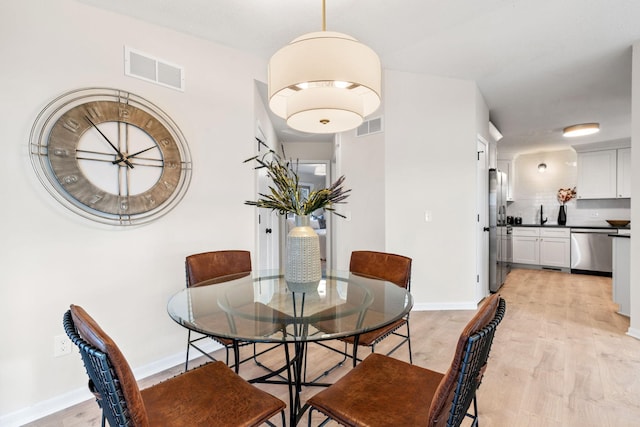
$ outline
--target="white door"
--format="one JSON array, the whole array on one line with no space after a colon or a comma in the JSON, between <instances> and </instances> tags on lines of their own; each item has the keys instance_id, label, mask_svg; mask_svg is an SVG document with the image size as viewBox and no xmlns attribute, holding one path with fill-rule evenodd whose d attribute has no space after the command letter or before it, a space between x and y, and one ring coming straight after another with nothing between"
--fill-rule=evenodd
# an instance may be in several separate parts
<instances>
[{"instance_id":1,"label":"white door","mask_svg":"<svg viewBox=\"0 0 640 427\"><path fill-rule=\"evenodd\" d=\"M477 219L476 232L477 236L476 243L476 279L475 292L477 301L481 300L489 294L488 277L489 255L489 232L488 203L488 144L479 138L477 142Z\"/></svg>"},{"instance_id":2,"label":"white door","mask_svg":"<svg viewBox=\"0 0 640 427\"><path fill-rule=\"evenodd\" d=\"M279 268L279 237L280 221L277 213L267 209L257 208L257 224L256 228L257 236L257 252L255 259L257 264L253 269L264 270L273 270ZM268 188L271 183L269 178L267 177L265 169L256 169L256 187L257 189L256 200L259 193L268 194ZM270 145L266 142L265 137L259 125L257 125L256 137ZM264 148L260 144L256 144L256 155L264 154Z\"/></svg>"}]
</instances>

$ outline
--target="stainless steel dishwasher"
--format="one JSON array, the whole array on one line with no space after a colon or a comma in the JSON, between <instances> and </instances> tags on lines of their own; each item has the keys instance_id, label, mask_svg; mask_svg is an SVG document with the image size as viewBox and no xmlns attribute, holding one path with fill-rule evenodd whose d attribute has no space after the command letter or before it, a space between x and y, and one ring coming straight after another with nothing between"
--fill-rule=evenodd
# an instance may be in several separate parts
<instances>
[{"instance_id":1,"label":"stainless steel dishwasher","mask_svg":"<svg viewBox=\"0 0 640 427\"><path fill-rule=\"evenodd\" d=\"M617 234L617 229L603 229L571 228L571 272L575 273L590 274L608 276L612 276L612 237L608 234Z\"/></svg>"}]
</instances>

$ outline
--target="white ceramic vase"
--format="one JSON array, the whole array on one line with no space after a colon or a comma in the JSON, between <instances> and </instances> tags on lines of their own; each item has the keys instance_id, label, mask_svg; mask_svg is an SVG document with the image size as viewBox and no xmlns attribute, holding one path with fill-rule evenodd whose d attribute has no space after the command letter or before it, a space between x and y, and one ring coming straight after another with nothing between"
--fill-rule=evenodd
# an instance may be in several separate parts
<instances>
[{"instance_id":1,"label":"white ceramic vase","mask_svg":"<svg viewBox=\"0 0 640 427\"><path fill-rule=\"evenodd\" d=\"M297 216L295 218L295 226L289 232L287 236L286 251L285 279L290 289L296 292L304 292L312 290L316 288L321 278L321 264L319 238L316 232L310 225L310 219L308 215Z\"/></svg>"}]
</instances>

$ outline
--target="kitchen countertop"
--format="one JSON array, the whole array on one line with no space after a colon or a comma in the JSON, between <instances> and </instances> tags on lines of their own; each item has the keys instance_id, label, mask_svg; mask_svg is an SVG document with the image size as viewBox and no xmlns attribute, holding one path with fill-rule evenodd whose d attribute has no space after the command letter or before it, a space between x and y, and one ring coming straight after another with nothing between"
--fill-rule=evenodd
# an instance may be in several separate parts
<instances>
[{"instance_id":1,"label":"kitchen countertop","mask_svg":"<svg viewBox=\"0 0 640 427\"><path fill-rule=\"evenodd\" d=\"M547 224L543 225L537 224L525 224L515 225L515 224L511 227L527 227L550 228L567 228L571 229L571 228L594 229L601 229L624 230L630 230L631 228L630 226L620 227L615 227L607 225L600 226L586 225L569 225Z\"/></svg>"}]
</instances>

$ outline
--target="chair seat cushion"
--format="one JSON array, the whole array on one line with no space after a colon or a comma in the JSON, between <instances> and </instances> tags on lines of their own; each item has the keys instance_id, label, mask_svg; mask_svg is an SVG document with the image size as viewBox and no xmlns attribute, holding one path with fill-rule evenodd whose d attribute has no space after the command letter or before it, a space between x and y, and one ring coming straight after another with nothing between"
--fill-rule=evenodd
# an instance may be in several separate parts
<instances>
[{"instance_id":1,"label":"chair seat cushion","mask_svg":"<svg viewBox=\"0 0 640 427\"><path fill-rule=\"evenodd\" d=\"M392 323L381 328L377 329L359 335L358 345L366 346L370 346L374 344L378 341L402 326L406 324L406 319L400 319ZM349 343L353 344L356 336L348 336L350 337L340 338L340 339Z\"/></svg>"},{"instance_id":2,"label":"chair seat cushion","mask_svg":"<svg viewBox=\"0 0 640 427\"><path fill-rule=\"evenodd\" d=\"M339 422L347 426L377 426L411 427L427 424L431 401L444 375L440 373L382 355L373 353L333 385L310 398L307 403Z\"/></svg>"},{"instance_id":3,"label":"chair seat cushion","mask_svg":"<svg viewBox=\"0 0 640 427\"><path fill-rule=\"evenodd\" d=\"M150 426L182 426L186 427L207 426L252 426L261 424L275 415L285 408L285 403L269 394L256 388L237 375L222 362L212 362L141 391ZM189 403L184 405L178 402Z\"/></svg>"},{"instance_id":4,"label":"chair seat cushion","mask_svg":"<svg viewBox=\"0 0 640 427\"><path fill-rule=\"evenodd\" d=\"M212 311L208 305L206 311L203 310L198 313L198 321L194 326L199 330L213 330L225 333L231 336L237 335L242 336L266 337L283 330L288 320L286 315L263 304L251 302L252 303L236 306L232 314L222 311ZM224 345L231 345L234 340L223 336L210 336ZM250 319L255 317L265 320L258 322Z\"/></svg>"},{"instance_id":5,"label":"chair seat cushion","mask_svg":"<svg viewBox=\"0 0 640 427\"><path fill-rule=\"evenodd\" d=\"M317 317L327 319L314 322L313 325L316 329L325 333L334 333L346 330L353 330L358 329L358 324L359 320L358 313L347 315L341 315L340 312L353 310L353 306L349 304L343 304L343 305L323 311L317 314ZM366 332L359 335L358 345L365 346L371 346L389 334L407 323L406 318L401 318L383 327ZM367 310L365 317L367 323L383 323L386 318L385 314L374 310ZM356 336L349 336L338 339L353 344ZM328 318L330 314L334 318Z\"/></svg>"}]
</instances>

